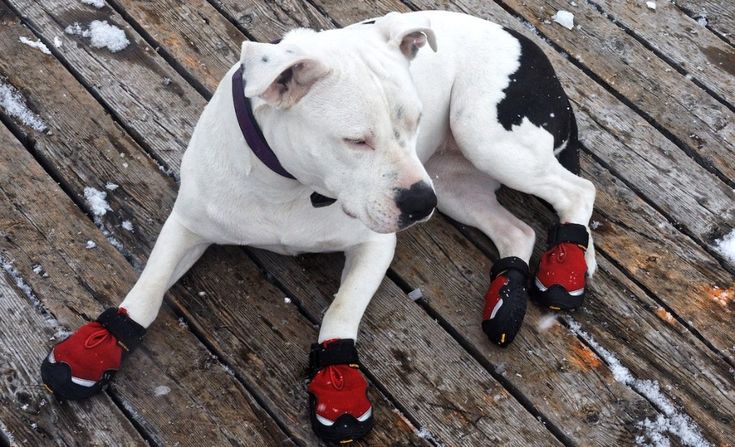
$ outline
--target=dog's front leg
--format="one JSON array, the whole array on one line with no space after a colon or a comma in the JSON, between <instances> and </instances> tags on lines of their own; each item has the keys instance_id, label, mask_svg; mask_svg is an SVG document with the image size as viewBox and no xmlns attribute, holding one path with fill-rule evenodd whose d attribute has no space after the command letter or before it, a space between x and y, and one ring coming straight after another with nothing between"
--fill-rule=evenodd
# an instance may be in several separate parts
<instances>
[{"instance_id":1,"label":"dog's front leg","mask_svg":"<svg viewBox=\"0 0 735 447\"><path fill-rule=\"evenodd\" d=\"M99 391L109 382L125 355L139 345L147 328L154 320L162 303L164 293L201 255L208 245L206 241L190 231L178 222L176 215L172 213L165 223L145 268L140 277L119 308L111 308L102 313L95 321L85 324L71 336L55 346L43 363L41 368L43 383L60 398L72 400L86 398Z\"/></svg>"},{"instance_id":2,"label":"dog's front leg","mask_svg":"<svg viewBox=\"0 0 735 447\"><path fill-rule=\"evenodd\" d=\"M396 243L395 234L378 236L373 240L352 247L345 252L346 260L338 293L324 316L317 344L313 344L310 356L311 380L308 388L310 396L310 413L313 427L318 436L327 441L342 441L359 438L366 435L373 426L372 408L367 396L367 383L359 368L359 361L355 345L359 324L367 305L378 288L393 257Z\"/></svg>"},{"instance_id":3,"label":"dog's front leg","mask_svg":"<svg viewBox=\"0 0 735 447\"><path fill-rule=\"evenodd\" d=\"M178 221L176 214L172 212L163 227L147 263L138 280L120 305L132 320L144 327L148 327L158 314L165 293L199 258L210 243L189 230Z\"/></svg>"},{"instance_id":4,"label":"dog's front leg","mask_svg":"<svg viewBox=\"0 0 735 447\"><path fill-rule=\"evenodd\" d=\"M341 284L339 290L324 316L318 340L319 344L330 339L356 339L359 325L363 314L372 297L379 286L394 256L396 241L395 234L380 235L379 239L357 245L345 251L345 263L342 274Z\"/></svg>"}]
</instances>

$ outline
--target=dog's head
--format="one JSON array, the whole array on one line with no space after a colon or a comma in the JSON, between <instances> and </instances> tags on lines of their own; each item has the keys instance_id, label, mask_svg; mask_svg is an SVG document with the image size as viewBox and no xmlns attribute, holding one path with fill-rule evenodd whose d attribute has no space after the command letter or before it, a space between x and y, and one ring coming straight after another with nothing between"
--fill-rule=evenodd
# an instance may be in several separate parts
<instances>
[{"instance_id":1,"label":"dog's head","mask_svg":"<svg viewBox=\"0 0 735 447\"><path fill-rule=\"evenodd\" d=\"M392 13L369 24L358 24L344 29L319 32L301 29L289 32L279 44L244 42L242 52L246 96L252 98L255 112L267 138L285 168L301 181L323 195L336 198L345 213L360 220L373 231L385 233L398 231L430 216L436 204L432 183L416 154L416 144L422 106L409 72L409 63L427 42L436 51L435 37L427 20L415 15Z\"/></svg>"}]
</instances>

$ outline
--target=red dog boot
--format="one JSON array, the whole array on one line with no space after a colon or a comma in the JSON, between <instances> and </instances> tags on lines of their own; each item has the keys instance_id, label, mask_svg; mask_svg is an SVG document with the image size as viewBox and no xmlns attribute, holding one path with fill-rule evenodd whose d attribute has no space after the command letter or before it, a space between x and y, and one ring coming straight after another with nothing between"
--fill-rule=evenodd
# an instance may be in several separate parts
<instances>
[{"instance_id":1,"label":"red dog boot","mask_svg":"<svg viewBox=\"0 0 735 447\"><path fill-rule=\"evenodd\" d=\"M501 346L506 346L513 340L520 329L527 308L528 294L527 286L529 278L529 268L526 262L516 257L507 257L499 260L494 264L490 272L491 284L486 294L483 315L482 329L491 341Z\"/></svg>"},{"instance_id":2,"label":"red dog boot","mask_svg":"<svg viewBox=\"0 0 735 447\"><path fill-rule=\"evenodd\" d=\"M311 380L308 386L310 398L310 414L313 430L323 441L344 443L366 436L372 428L374 422L371 404L367 397L367 382L359 369L359 360L353 339L332 339L319 344L314 344L310 353Z\"/></svg>"},{"instance_id":3,"label":"red dog boot","mask_svg":"<svg viewBox=\"0 0 735 447\"><path fill-rule=\"evenodd\" d=\"M554 226L549 233L548 250L542 255L534 285L535 294L542 304L554 310L572 310L582 305L585 294L585 286L587 267L585 259L585 253L590 238L584 225L567 223Z\"/></svg>"},{"instance_id":4,"label":"red dog boot","mask_svg":"<svg viewBox=\"0 0 735 447\"><path fill-rule=\"evenodd\" d=\"M49 390L62 400L78 400L86 398L98 392L106 386L119 368L123 357L139 345L146 329L128 317L124 308L110 308L103 312L96 321L85 324L67 339L56 345L42 363L41 372L43 382Z\"/></svg>"}]
</instances>

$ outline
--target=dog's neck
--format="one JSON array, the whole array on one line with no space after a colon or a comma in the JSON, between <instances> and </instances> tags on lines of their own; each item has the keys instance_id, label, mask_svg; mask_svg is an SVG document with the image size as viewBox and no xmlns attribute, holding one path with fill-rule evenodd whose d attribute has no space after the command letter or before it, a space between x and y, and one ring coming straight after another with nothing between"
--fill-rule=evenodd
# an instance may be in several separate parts
<instances>
[{"instance_id":1,"label":"dog's neck","mask_svg":"<svg viewBox=\"0 0 735 447\"><path fill-rule=\"evenodd\" d=\"M281 164L278 158L264 136L256 119L253 113L253 108L251 102L244 94L243 65L242 65L233 73L232 80L232 99L235 113L239 127L250 149L263 164L269 169L280 176L298 181L295 176L286 170ZM319 207L328 206L335 202L336 200L315 192L311 194L311 202L314 207Z\"/></svg>"}]
</instances>

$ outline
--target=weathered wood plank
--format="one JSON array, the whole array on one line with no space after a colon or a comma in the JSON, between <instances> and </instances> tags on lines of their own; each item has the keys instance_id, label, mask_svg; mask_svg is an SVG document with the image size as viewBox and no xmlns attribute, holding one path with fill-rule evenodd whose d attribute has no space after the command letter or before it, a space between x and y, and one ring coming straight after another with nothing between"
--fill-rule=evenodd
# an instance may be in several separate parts
<instances>
[{"instance_id":1,"label":"weathered wood plank","mask_svg":"<svg viewBox=\"0 0 735 447\"><path fill-rule=\"evenodd\" d=\"M0 249L4 257L11 261L46 309L66 328L76 328L112 304L110 296L120 296L135 276L127 262L104 239L91 223L20 145L3 144L7 162L0 163L0 178L4 179L0 196ZM289 444L288 439L259 407L245 389L221 368L205 369L217 363L191 333L181 328L169 309L164 308L159 316L159 322L148 331L145 347L133 353L128 360L137 368L124 368L111 387L111 392L155 444L201 445L211 443L230 446L232 439L242 439L253 445ZM110 402L103 394L78 405L105 413L98 403ZM166 386L169 394L156 397L156 388ZM47 353L54 342L48 341L38 349ZM45 354L24 360L38 364ZM17 337L31 328L15 327ZM97 244L93 250L85 248L87 239ZM44 275L33 272L34 265L39 265ZM40 377L37 371L33 377L40 388ZM88 421L88 425L97 426L96 422ZM74 425L64 427L74 430Z\"/></svg>"},{"instance_id":2,"label":"weathered wood plank","mask_svg":"<svg viewBox=\"0 0 735 447\"><path fill-rule=\"evenodd\" d=\"M518 0L509 0L504 2L575 59L593 72L619 94L623 96L687 146L692 153L700 157L706 168L716 169L725 177L731 180L735 178L735 114L647 49L643 45L610 21L590 3L581 2L574 6L563 0L547 0L539 2L526 2ZM570 31L549 20L557 11L565 8L570 9L575 15L575 24L579 27ZM726 74L727 81L735 88L735 77ZM663 10L674 7L666 3L659 8ZM726 50L724 43L719 51ZM656 11L656 19L661 12ZM640 8L647 9L641 3Z\"/></svg>"},{"instance_id":3,"label":"weathered wood plank","mask_svg":"<svg viewBox=\"0 0 735 447\"><path fill-rule=\"evenodd\" d=\"M70 191L79 195L87 184L102 185L111 180L120 186L107 196L111 210L99 222L112 229L122 214L132 219L146 217L135 221L134 232L120 231L114 235L124 242L124 251L134 259L144 261L173 203L176 187L130 138L117 128L90 95L81 88L58 62L39 53L30 52L9 32L0 36L0 51L10 56L11 67L0 61L0 73L9 73L7 78L24 92L39 114L52 130L52 134L37 134L28 129L18 129L35 141L34 149L47 165L64 178ZM316 338L316 329L291 306L288 313L275 304L258 312L246 308L238 327L241 337L229 338L220 330L228 325L208 315L198 315L205 323L190 318L192 327L208 329L198 331L222 353L250 352L247 357L230 358L238 375L245 378L250 385L289 428L301 444L313 445L318 442L308 425L303 375L305 370L309 343ZM256 266L239 251L239 257L228 256L229 276L214 267L205 283L192 281L195 299L206 301L218 294L233 298L241 291L256 290L266 303L283 302L283 295L263 280ZM187 385L196 379L195 391L227 388L220 384L222 374L227 380L237 383L207 350L199 354L188 352L198 368L186 370L179 368L164 373L150 367L148 381L170 380ZM372 392L374 406L384 423L375 429L365 445L426 445L413 428L375 388ZM209 399L204 396L205 403L194 401L190 406L203 409L204 417L213 410L208 405L222 406L212 413L222 420L222 425L230 422L248 430L246 406L243 402L230 402L220 397ZM188 344L197 345L190 333L168 317L160 317L154 327L182 340L179 351L190 352ZM127 269L118 282L104 293L116 304L134 282L134 275L124 263L116 268ZM191 298L191 294L178 287L170 296L170 301L181 314L192 315L181 303ZM295 329L296 343L284 342L281 335L265 316ZM187 411L163 410L168 417L184 424L197 418L189 417ZM80 269L88 268L84 251L66 259ZM228 309L239 308L237 301L221 304L219 312L228 315ZM147 366L137 357L129 360L144 371ZM193 433L189 442L209 445ZM183 392L166 383L172 389L171 396L186 396ZM252 278L244 290L241 275ZM44 254L32 252L28 258L45 258ZM31 68L44 64L44 70L36 71ZM210 294L200 297L197 292L207 290ZM107 245L104 240L94 239L98 245ZM147 342L141 350L152 351ZM78 235L82 249L85 238ZM234 430L237 438L248 439ZM232 272L232 265L238 265L238 272ZM147 388L139 392L151 394ZM127 154L121 160L119 153ZM244 414L238 414L240 405ZM177 344L169 341L166 346Z\"/></svg>"},{"instance_id":4,"label":"weathered wood plank","mask_svg":"<svg viewBox=\"0 0 735 447\"><path fill-rule=\"evenodd\" d=\"M35 29L43 31L42 36L50 48L54 48L53 39L58 36L62 44L56 51L96 95L103 96L115 108L129 110L124 125L135 134L157 134L155 150L158 158L170 168L178 169L183 151L187 144L197 118L206 101L193 90L189 88L189 84L168 65L160 63L161 57L125 23L123 19L109 7L98 9L74 0L58 0L44 1L22 0L8 3ZM85 29L92 20L103 20L124 30L131 45L115 54L104 48L98 49L91 47L89 38L66 34L63 29L77 22ZM153 103L146 101L146 95L156 95L159 102ZM145 85L144 93L130 88L131 85Z\"/></svg>"},{"instance_id":5,"label":"weathered wood plank","mask_svg":"<svg viewBox=\"0 0 735 447\"><path fill-rule=\"evenodd\" d=\"M488 421L504 419L504 414L513 414L514 424L503 424L502 431L485 423L480 423L466 419L458 419L452 424L446 424L446 420L436 413L429 403L422 405L415 403L416 397L427 393L427 382L417 382L416 388L406 388L406 384L398 379L402 375L401 366L394 363L383 365L379 360L365 361L369 368L378 371L375 375L391 394L411 402L414 417L437 432L446 443L452 443L451 439L469 431L467 442L471 439L504 439L510 442L531 442L531 440L546 439L550 443L554 443L554 438L514 400L510 399L490 409L485 408L483 394L471 389L466 396L464 387L458 388L456 384L470 382L478 382L485 389L497 388L503 390L482 367L473 363L470 357L420 309L411 307L407 319L409 327L422 328L432 334L434 339L443 342L443 354L446 358L446 364L457 363L466 363L472 367L448 369L445 376L458 379L445 389L430 387L431 393L437 399L462 402L469 400L468 407ZM389 333L381 338L375 349L378 354L387 350L400 353L395 355L411 356L409 349L428 349L421 336L413 336L422 342L413 347L398 347L390 340ZM123 109L115 112L122 114L129 113ZM441 377L432 376L431 380L441 380ZM393 291L401 295L394 286Z\"/></svg>"},{"instance_id":6,"label":"weathered wood plank","mask_svg":"<svg viewBox=\"0 0 735 447\"><path fill-rule=\"evenodd\" d=\"M267 1L249 0L212 0L213 4L217 5L219 9L237 22L248 34L257 40L270 41L282 36L285 32L298 27L304 27L316 29L324 29L333 27L331 21L321 13L308 1L288 0Z\"/></svg>"},{"instance_id":7,"label":"weathered wood plank","mask_svg":"<svg viewBox=\"0 0 735 447\"><path fill-rule=\"evenodd\" d=\"M659 2L655 11L647 8L644 2L608 0L596 0L594 3L615 20L644 40L652 47L684 69L692 76L731 105L735 107L735 50L695 20L685 14L672 2ZM733 24L733 6L721 6L723 19ZM721 2L727 4L733 2Z\"/></svg>"},{"instance_id":8,"label":"weathered wood plank","mask_svg":"<svg viewBox=\"0 0 735 447\"><path fill-rule=\"evenodd\" d=\"M392 394L407 404L414 415L437 441L444 445L484 445L491 440L502 445L527 442L533 444L555 444L549 433L539 429L539 423L523 411L511 395L466 352L456 347L456 343L419 307L413 304L395 284L386 279L374 297L361 324L360 342L362 359ZM333 294L339 284L342 257L338 255L318 255L298 256L294 262L283 256L261 250L254 250L254 254L270 274L286 287L313 318L320 318L331 301L326 298Z\"/></svg>"},{"instance_id":9,"label":"weathered wood plank","mask_svg":"<svg viewBox=\"0 0 735 447\"><path fill-rule=\"evenodd\" d=\"M735 6L732 2L716 0L677 0L676 5L691 17L697 20L703 17L707 22L707 27L732 45L735 44L733 37L735 30Z\"/></svg>"},{"instance_id":10,"label":"weathered wood plank","mask_svg":"<svg viewBox=\"0 0 735 447\"><path fill-rule=\"evenodd\" d=\"M111 0L117 9L124 12L126 18L135 23L160 44L159 51L163 51L177 62L201 84L210 86L218 84L224 72L239 58L239 44L247 38L232 24L228 21L206 0L189 0L185 1L165 0L152 2L143 0ZM243 2L238 2L241 7Z\"/></svg>"},{"instance_id":11,"label":"weathered wood plank","mask_svg":"<svg viewBox=\"0 0 735 447\"><path fill-rule=\"evenodd\" d=\"M605 261L604 266L593 280L584 313L576 312L575 317L586 326L600 327L598 341L618 355L625 364L631 363L637 375L671 384L680 384L672 394L699 423L707 428L709 438L725 440L732 435L732 418L727 414L735 414L735 383L729 373L729 365L680 325L661 321L659 314L665 315L657 303L638 289L620 284L621 273ZM487 259L475 248L462 243L458 232L439 217L424 225L407 231L399 248L392 268L412 286L421 288L430 305L480 351L487 352L479 325L483 294L487 286ZM539 377L544 377L544 382L553 383L555 397L543 400L550 406L548 414L566 416L558 410L563 404L557 403L564 391L584 397L584 390L596 376L586 377L592 368L574 342L575 338L564 330L548 331L537 325L544 317L536 306L530 306L527 316L524 331L507 351L492 353L494 362L505 364L508 376L518 372L525 377L535 377L532 384L519 379L521 389L534 387ZM589 413L566 415L587 420L594 435L602 437L605 430L615 430L614 419L604 413L612 410L605 402L605 394L597 392L601 396L580 407ZM540 239L553 216L536 202L533 211L519 208L519 200L514 200L514 209L526 222L533 222ZM635 413L642 409L633 404L637 399L626 398L613 386L607 391L620 399L617 415L636 419L621 431L629 430L645 418ZM628 351L621 351L617 339L625 337ZM687 379L695 370L700 377L696 384ZM597 427L601 420L613 426ZM607 446L613 437L598 442ZM534 204L533 200L523 198L526 205ZM563 370L561 374L554 370L559 367ZM637 292L625 293L626 288ZM575 384L580 390L575 394ZM641 433L627 434L634 437Z\"/></svg>"},{"instance_id":12,"label":"weathered wood plank","mask_svg":"<svg viewBox=\"0 0 735 447\"><path fill-rule=\"evenodd\" d=\"M114 402L108 395L82 403L69 402L63 404L54 399L49 399L39 380L39 365L54 340L62 335L57 322L50 316L43 317L34 307L35 303L16 286L21 278L9 277L7 272L0 271L0 364L0 420L17 445L29 445L102 446L107 445L142 446L147 444ZM0 145L7 156L25 151L22 146L10 133L4 125L0 124ZM0 253L3 270L15 269L3 249ZM4 216L0 221L0 235L5 235L10 223Z\"/></svg>"}]
</instances>

